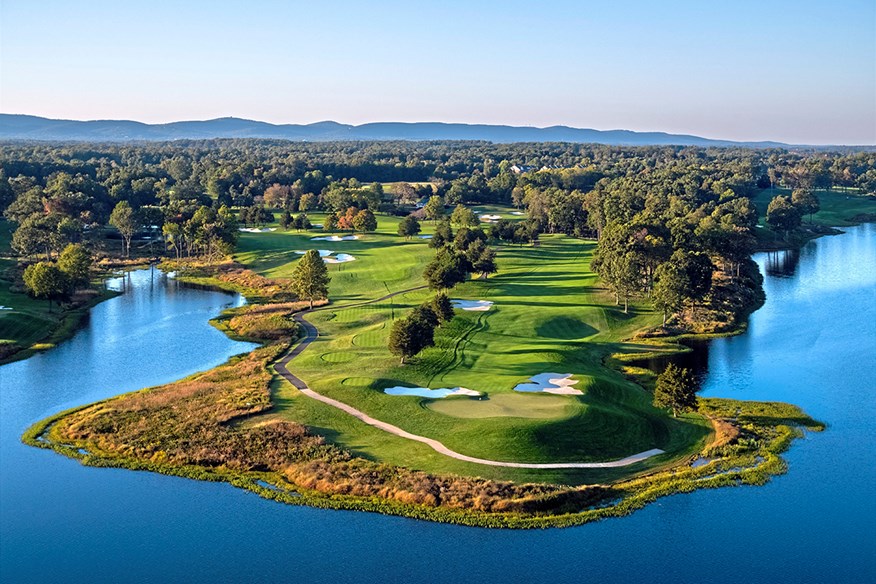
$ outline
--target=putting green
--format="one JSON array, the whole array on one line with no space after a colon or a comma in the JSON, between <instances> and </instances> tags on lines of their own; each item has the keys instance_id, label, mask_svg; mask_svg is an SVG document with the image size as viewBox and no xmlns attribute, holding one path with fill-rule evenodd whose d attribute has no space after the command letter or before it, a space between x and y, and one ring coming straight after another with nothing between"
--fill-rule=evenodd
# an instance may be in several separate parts
<instances>
[{"instance_id":1,"label":"putting green","mask_svg":"<svg viewBox=\"0 0 876 584\"><path fill-rule=\"evenodd\" d=\"M580 402L563 397L546 395L526 395L498 394L485 399L471 398L458 398L426 401L424 407L444 415L460 418L518 417L525 418L548 419L566 418L576 414L582 409Z\"/></svg>"},{"instance_id":2,"label":"putting green","mask_svg":"<svg viewBox=\"0 0 876 584\"><path fill-rule=\"evenodd\" d=\"M275 414L306 424L331 441L371 458L435 472L452 472L521 480L599 480L637 473L699 451L710 432L708 423L697 415L676 419L652 407L650 394L602 363L611 352L652 349L623 341L642 328L659 323L660 315L638 305L625 315L602 289L589 265L594 243L563 236L544 236L539 246L502 246L497 248L499 273L489 279L469 281L451 291L454 298L495 302L490 312L456 311L456 317L436 332L436 344L402 367L386 347L391 323L433 295L422 289L369 305L343 308L351 303L422 285L422 268L435 254L422 239L408 242L396 234L398 218L380 217L378 232L354 241L333 243L336 252L356 254L357 262L331 267L330 299L337 306L308 316L321 335L294 360L293 371L315 391L417 435L437 439L454 451L479 458L518 462L584 462L613 460L657 447L668 453L625 469L599 473L538 473L506 469L490 469L431 453L399 437L375 435L375 431L341 411L316 403L305 403L284 383L277 388ZM269 276L289 276L299 256L293 251L320 247L310 233L274 232L242 235L238 260ZM513 391L514 386L544 372L572 373L582 396L524 395ZM429 400L386 395L383 388L398 385L422 387L464 387L488 394L488 400L465 399Z\"/></svg>"}]
</instances>

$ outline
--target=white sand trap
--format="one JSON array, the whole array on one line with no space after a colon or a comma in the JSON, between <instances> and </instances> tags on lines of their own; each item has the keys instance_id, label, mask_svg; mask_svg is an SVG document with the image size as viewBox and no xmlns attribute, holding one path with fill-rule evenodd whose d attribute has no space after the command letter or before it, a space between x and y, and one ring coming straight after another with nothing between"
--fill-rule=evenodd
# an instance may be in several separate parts
<instances>
[{"instance_id":1,"label":"white sand trap","mask_svg":"<svg viewBox=\"0 0 876 584\"><path fill-rule=\"evenodd\" d=\"M13 308L0 305L0 310L13 310Z\"/></svg>"},{"instance_id":2,"label":"white sand trap","mask_svg":"<svg viewBox=\"0 0 876 584\"><path fill-rule=\"evenodd\" d=\"M417 237L420 239L432 239L433 237L433 235L421 235Z\"/></svg>"},{"instance_id":3,"label":"white sand trap","mask_svg":"<svg viewBox=\"0 0 876 584\"><path fill-rule=\"evenodd\" d=\"M478 216L481 220L492 221L498 220L502 218L500 215L490 214L482 214Z\"/></svg>"},{"instance_id":4,"label":"white sand trap","mask_svg":"<svg viewBox=\"0 0 876 584\"><path fill-rule=\"evenodd\" d=\"M317 228L321 229L325 226L324 225L320 223L315 223L317 224L311 224L312 229L313 228Z\"/></svg>"},{"instance_id":5,"label":"white sand trap","mask_svg":"<svg viewBox=\"0 0 876 584\"><path fill-rule=\"evenodd\" d=\"M254 233L258 233L271 232L276 231L276 228L249 228L243 227L245 228L239 228L239 231L244 232Z\"/></svg>"},{"instance_id":6,"label":"white sand trap","mask_svg":"<svg viewBox=\"0 0 876 584\"><path fill-rule=\"evenodd\" d=\"M344 263L354 261L357 259L355 257L349 254L340 253L333 257L323 257L325 263L330 263L334 264L339 263Z\"/></svg>"},{"instance_id":7,"label":"white sand trap","mask_svg":"<svg viewBox=\"0 0 876 584\"><path fill-rule=\"evenodd\" d=\"M324 258L333 254L334 252L335 251L327 250L317 250L319 253L320 257ZM308 252L304 250L295 250L297 251L293 252L299 255L304 255Z\"/></svg>"},{"instance_id":8,"label":"white sand trap","mask_svg":"<svg viewBox=\"0 0 876 584\"><path fill-rule=\"evenodd\" d=\"M517 216L522 216L526 214L523 212L518 211L514 211L510 214Z\"/></svg>"},{"instance_id":9,"label":"white sand trap","mask_svg":"<svg viewBox=\"0 0 876 584\"><path fill-rule=\"evenodd\" d=\"M480 300L476 301L468 300L457 300L455 299L450 301L455 308L459 308L468 311L487 311L492 307L493 303L492 301Z\"/></svg>"},{"instance_id":10,"label":"white sand trap","mask_svg":"<svg viewBox=\"0 0 876 584\"><path fill-rule=\"evenodd\" d=\"M523 392L539 392L563 395L583 395L583 391L570 387L580 381L571 379L572 374L547 373L532 376L529 383L518 384L513 390Z\"/></svg>"},{"instance_id":11,"label":"white sand trap","mask_svg":"<svg viewBox=\"0 0 876 584\"><path fill-rule=\"evenodd\" d=\"M358 240L360 236L354 235L349 235L343 236L334 235L330 236L322 236L310 238L314 241L327 241L338 242L343 241Z\"/></svg>"},{"instance_id":12,"label":"white sand trap","mask_svg":"<svg viewBox=\"0 0 876 584\"><path fill-rule=\"evenodd\" d=\"M453 396L480 396L480 393L463 387L431 389L422 387L410 387L397 386L384 389L384 393L391 395L402 396L414 396L435 399L440 399Z\"/></svg>"}]
</instances>

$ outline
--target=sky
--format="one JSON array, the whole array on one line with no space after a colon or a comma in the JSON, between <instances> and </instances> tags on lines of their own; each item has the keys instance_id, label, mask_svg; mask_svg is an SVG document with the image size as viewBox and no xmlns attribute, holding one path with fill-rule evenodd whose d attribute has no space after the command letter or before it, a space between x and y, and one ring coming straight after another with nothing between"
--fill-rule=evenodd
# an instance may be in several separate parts
<instances>
[{"instance_id":1,"label":"sky","mask_svg":"<svg viewBox=\"0 0 876 584\"><path fill-rule=\"evenodd\" d=\"M140 1L0 0L0 111L69 119L132 119L151 123L232 116L278 123L405 121L430 121L662 131L733 140L775 140L799 144L876 144L876 4L873 0L789 1L586 1L500 2L447 0L438 2L212 0Z\"/></svg>"}]
</instances>

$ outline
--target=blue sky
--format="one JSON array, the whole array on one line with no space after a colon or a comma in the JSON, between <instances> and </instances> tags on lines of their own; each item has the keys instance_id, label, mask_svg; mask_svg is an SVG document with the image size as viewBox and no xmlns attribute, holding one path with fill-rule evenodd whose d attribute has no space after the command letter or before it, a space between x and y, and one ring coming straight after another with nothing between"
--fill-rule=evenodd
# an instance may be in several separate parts
<instances>
[{"instance_id":1,"label":"blue sky","mask_svg":"<svg viewBox=\"0 0 876 584\"><path fill-rule=\"evenodd\" d=\"M77 119L120 118L154 122L234 116L280 123L305 123L329 119L349 123L376 121L445 121L545 126L557 124L604 129L658 130L740 140L773 139L796 143L876 144L876 2L854 0L812 1L512 2L391 2L149 1L2 0L0 7L0 111Z\"/></svg>"}]
</instances>

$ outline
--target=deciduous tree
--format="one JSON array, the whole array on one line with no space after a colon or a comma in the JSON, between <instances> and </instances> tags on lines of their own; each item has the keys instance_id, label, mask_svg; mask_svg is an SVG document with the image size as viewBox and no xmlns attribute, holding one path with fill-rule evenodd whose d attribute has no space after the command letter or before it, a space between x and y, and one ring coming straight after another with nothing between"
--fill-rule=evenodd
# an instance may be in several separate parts
<instances>
[{"instance_id":1,"label":"deciduous tree","mask_svg":"<svg viewBox=\"0 0 876 584\"><path fill-rule=\"evenodd\" d=\"M50 311L53 299L59 301L68 298L70 285L68 278L53 262L38 262L27 267L22 275L26 287L33 297L48 299Z\"/></svg>"},{"instance_id":2,"label":"deciduous tree","mask_svg":"<svg viewBox=\"0 0 876 584\"><path fill-rule=\"evenodd\" d=\"M75 289L89 285L90 280L90 274L92 263L92 257L88 250L81 244L68 244L61 253L58 260L58 268L65 274L69 281L70 286Z\"/></svg>"},{"instance_id":3,"label":"deciduous tree","mask_svg":"<svg viewBox=\"0 0 876 584\"><path fill-rule=\"evenodd\" d=\"M409 215L401 219L403 220L399 223L398 234L405 237L406 241L420 233L421 229L419 221L413 215Z\"/></svg>"},{"instance_id":4,"label":"deciduous tree","mask_svg":"<svg viewBox=\"0 0 876 584\"><path fill-rule=\"evenodd\" d=\"M110 215L109 224L116 228L123 238L124 244L125 256L129 258L131 240L136 233L142 226L136 213L127 201L120 201L115 207Z\"/></svg>"},{"instance_id":5,"label":"deciduous tree","mask_svg":"<svg viewBox=\"0 0 876 584\"><path fill-rule=\"evenodd\" d=\"M430 220L435 221L444 216L444 199L436 194L430 197L423 210L425 217Z\"/></svg>"},{"instance_id":6,"label":"deciduous tree","mask_svg":"<svg viewBox=\"0 0 876 584\"><path fill-rule=\"evenodd\" d=\"M451 224L463 227L479 227L480 221L472 209L461 204L458 204L451 215Z\"/></svg>"},{"instance_id":7,"label":"deciduous tree","mask_svg":"<svg viewBox=\"0 0 876 584\"><path fill-rule=\"evenodd\" d=\"M797 228L801 225L801 219L802 215L799 209L795 207L788 197L779 195L773 198L768 206L766 217L767 224L776 231L782 231L786 239L789 232Z\"/></svg>"}]
</instances>

